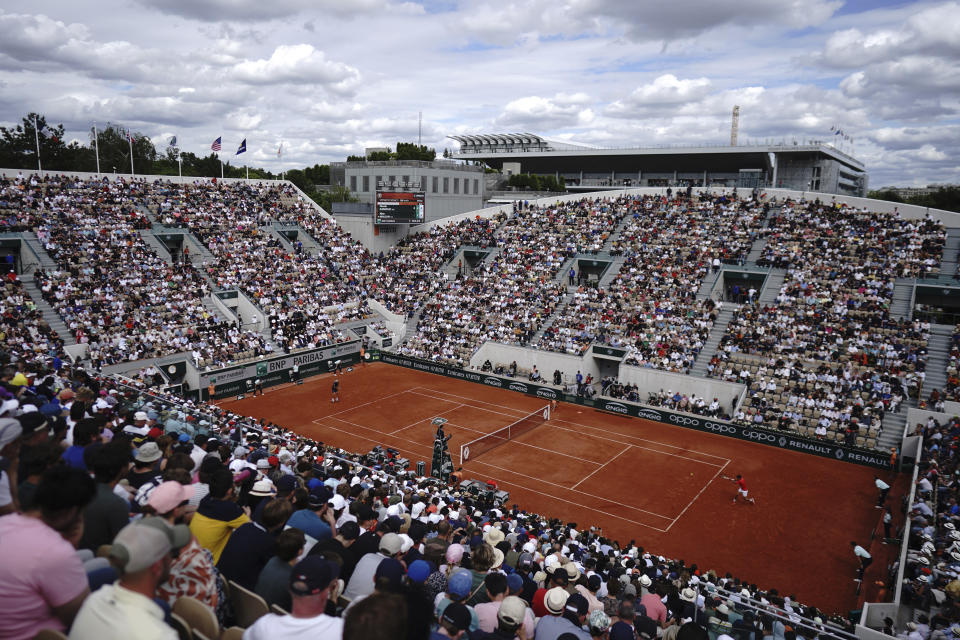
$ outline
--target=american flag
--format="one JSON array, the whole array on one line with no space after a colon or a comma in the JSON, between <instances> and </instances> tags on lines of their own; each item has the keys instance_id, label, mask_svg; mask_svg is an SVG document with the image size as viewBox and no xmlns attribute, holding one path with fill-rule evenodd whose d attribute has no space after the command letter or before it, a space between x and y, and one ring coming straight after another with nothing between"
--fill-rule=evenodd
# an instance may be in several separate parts
<instances>
[{"instance_id":1,"label":"american flag","mask_svg":"<svg viewBox=\"0 0 960 640\"><path fill-rule=\"evenodd\" d=\"M211 148L213 151L217 152L221 151L221 137L219 137L212 143Z\"/></svg>"}]
</instances>

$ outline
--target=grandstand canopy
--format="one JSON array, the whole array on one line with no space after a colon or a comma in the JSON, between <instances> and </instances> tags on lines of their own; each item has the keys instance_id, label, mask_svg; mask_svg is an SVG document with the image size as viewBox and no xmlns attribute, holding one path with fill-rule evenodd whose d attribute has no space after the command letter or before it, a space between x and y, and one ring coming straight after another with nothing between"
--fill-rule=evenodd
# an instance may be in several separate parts
<instances>
[{"instance_id":1,"label":"grandstand canopy","mask_svg":"<svg viewBox=\"0 0 960 640\"><path fill-rule=\"evenodd\" d=\"M566 178L568 188L583 188L637 186L708 186L713 185L774 187L858 196L867 194L867 170L861 161L822 141L755 145L705 145L685 147L602 148L549 139L529 133L453 135L447 137L460 143L460 149L452 157L465 160L480 160L492 168L510 173L528 173ZM751 175L749 182L742 179L745 172Z\"/></svg>"}]
</instances>

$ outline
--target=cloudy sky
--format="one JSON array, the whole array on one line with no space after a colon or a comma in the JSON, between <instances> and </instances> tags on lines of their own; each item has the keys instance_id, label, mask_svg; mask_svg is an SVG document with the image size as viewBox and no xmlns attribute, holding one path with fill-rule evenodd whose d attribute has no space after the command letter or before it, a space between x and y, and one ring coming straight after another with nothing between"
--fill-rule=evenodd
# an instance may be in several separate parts
<instances>
[{"instance_id":1,"label":"cloudy sky","mask_svg":"<svg viewBox=\"0 0 960 640\"><path fill-rule=\"evenodd\" d=\"M99 0L95 3L58 0L5 0L0 11L0 124L9 126L34 109L66 127L71 137L81 139L94 121L120 123L148 136L160 147L174 134L184 149L205 155L213 139L222 134L227 156L247 137L249 164L280 170L277 147L283 140L285 168L339 160L366 147L416 140L418 111L423 111L423 142L439 149L457 147L448 134L525 131L604 146L644 146L728 142L732 106L741 105L740 142L835 140L830 127L839 127L853 140L843 148L867 162L872 186L960 182L960 4L954 2L909 3L880 0L434 0Z\"/></svg>"}]
</instances>

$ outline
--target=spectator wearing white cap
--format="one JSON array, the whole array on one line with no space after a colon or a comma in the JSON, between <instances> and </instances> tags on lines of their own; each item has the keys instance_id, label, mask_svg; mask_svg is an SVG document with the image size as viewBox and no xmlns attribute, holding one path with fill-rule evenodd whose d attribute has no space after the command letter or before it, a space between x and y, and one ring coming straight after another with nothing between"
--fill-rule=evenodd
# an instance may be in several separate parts
<instances>
[{"instance_id":1,"label":"spectator wearing white cap","mask_svg":"<svg viewBox=\"0 0 960 640\"><path fill-rule=\"evenodd\" d=\"M569 633L581 640L591 640L590 634L580 626L575 624L565 616L568 600L573 597L584 601L582 616L586 614L586 604L582 596L570 596L564 587L553 587L545 594L544 603L548 615L540 619L537 623L535 633L535 640L557 640L561 635ZM580 616L578 607L573 606L575 615Z\"/></svg>"},{"instance_id":2,"label":"spectator wearing white cap","mask_svg":"<svg viewBox=\"0 0 960 640\"><path fill-rule=\"evenodd\" d=\"M345 599L352 600L360 596L366 596L374 591L374 577L378 566L384 558L395 558L399 559L402 555L402 540L398 534L390 532L385 534L380 538L379 551L375 553L368 553L359 559L343 595Z\"/></svg>"},{"instance_id":3,"label":"spectator wearing white cap","mask_svg":"<svg viewBox=\"0 0 960 640\"><path fill-rule=\"evenodd\" d=\"M147 423L149 419L148 414L144 411L137 411L134 415L132 423L125 426L124 425L123 432L137 437L146 437L150 430L150 427Z\"/></svg>"},{"instance_id":4,"label":"spectator wearing white cap","mask_svg":"<svg viewBox=\"0 0 960 640\"><path fill-rule=\"evenodd\" d=\"M123 573L117 583L101 587L84 602L71 629L70 638L83 639L121 640L131 637L131 633L145 640L177 640L178 634L164 622L164 610L152 600L156 597L158 586L167 580L173 561L172 552L185 546L190 540L189 528L182 525L172 526L160 518L146 518L126 526L117 534L110 551L111 558Z\"/></svg>"}]
</instances>

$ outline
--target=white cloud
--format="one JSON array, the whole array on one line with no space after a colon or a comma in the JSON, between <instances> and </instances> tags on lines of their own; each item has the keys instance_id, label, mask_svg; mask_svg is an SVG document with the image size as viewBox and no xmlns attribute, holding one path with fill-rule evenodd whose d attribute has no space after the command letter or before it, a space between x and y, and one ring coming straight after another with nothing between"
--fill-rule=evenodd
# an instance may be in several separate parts
<instances>
[{"instance_id":1,"label":"white cloud","mask_svg":"<svg viewBox=\"0 0 960 640\"><path fill-rule=\"evenodd\" d=\"M546 127L551 129L587 125L596 117L593 111L588 105L590 99L584 94L565 94L561 93L549 98L530 96L519 98L506 104L503 111L495 120L494 124L499 127L515 127L526 130Z\"/></svg>"},{"instance_id":2,"label":"white cloud","mask_svg":"<svg viewBox=\"0 0 960 640\"><path fill-rule=\"evenodd\" d=\"M704 77L693 79L679 79L672 74L666 74L656 77L652 82L639 86L625 99L615 101L609 105L605 112L609 115L619 117L633 117L665 107L674 107L686 105L692 102L698 102L710 92L711 86L710 80Z\"/></svg>"},{"instance_id":3,"label":"white cloud","mask_svg":"<svg viewBox=\"0 0 960 640\"><path fill-rule=\"evenodd\" d=\"M236 65L233 69L233 76L240 81L259 85L292 83L305 84L320 84L339 93L350 93L360 81L360 74L358 70L348 65L326 59L325 53L306 43L296 45L279 45L269 59L247 60Z\"/></svg>"},{"instance_id":4,"label":"white cloud","mask_svg":"<svg viewBox=\"0 0 960 640\"><path fill-rule=\"evenodd\" d=\"M340 0L274 0L270 2L264 2L260 0L137 0L145 6L166 13L188 18L212 22L231 21L244 22L276 20L304 12L309 9L314 9L324 13L346 16L362 13L387 6L386 0L351 0L347 2Z\"/></svg>"},{"instance_id":5,"label":"white cloud","mask_svg":"<svg viewBox=\"0 0 960 640\"><path fill-rule=\"evenodd\" d=\"M447 0L437 4L389 0L278 0L270 4L245 0L138 0L106 6L60 0L6 0L0 16L0 124L9 125L35 109L66 126L68 137L83 139L92 121L124 123L159 141L176 134L185 150L205 154L217 134L231 145L247 136L250 160L277 169L276 144L285 140L284 167L339 160L364 148L417 139L417 111L424 111L423 142L438 149L453 145L447 134L519 130L610 146L727 142L733 105L741 105L741 141L830 139L830 126L839 125L858 142L852 153L866 160L874 186L903 180L955 181L960 155L960 13L957 2L929 2L837 14L838 0L682 0L667 4L645 0Z\"/></svg>"}]
</instances>

